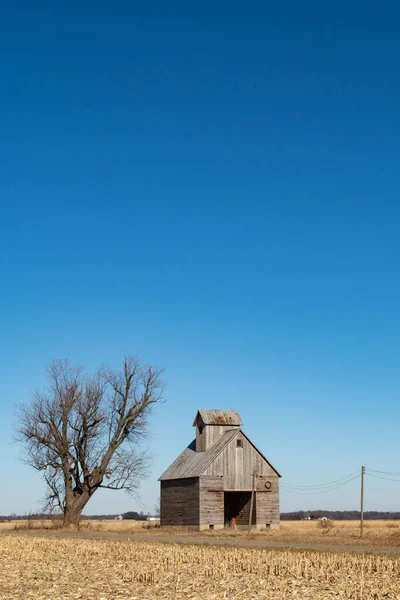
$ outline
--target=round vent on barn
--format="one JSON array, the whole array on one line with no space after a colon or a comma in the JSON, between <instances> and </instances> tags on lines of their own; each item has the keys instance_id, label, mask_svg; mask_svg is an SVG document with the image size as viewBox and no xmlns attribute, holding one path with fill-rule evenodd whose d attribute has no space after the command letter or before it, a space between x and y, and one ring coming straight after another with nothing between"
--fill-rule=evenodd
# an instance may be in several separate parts
<instances>
[{"instance_id":1,"label":"round vent on barn","mask_svg":"<svg viewBox=\"0 0 400 600\"><path fill-rule=\"evenodd\" d=\"M265 484L265 488L268 490L270 490L272 486L271 482L270 481L266 481Z\"/></svg>"}]
</instances>

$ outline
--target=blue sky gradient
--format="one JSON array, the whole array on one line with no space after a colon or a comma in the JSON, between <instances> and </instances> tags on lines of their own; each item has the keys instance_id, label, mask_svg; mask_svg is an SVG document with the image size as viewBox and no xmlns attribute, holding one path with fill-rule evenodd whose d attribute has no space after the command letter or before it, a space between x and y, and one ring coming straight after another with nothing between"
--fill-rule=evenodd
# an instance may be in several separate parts
<instances>
[{"instance_id":1,"label":"blue sky gradient","mask_svg":"<svg viewBox=\"0 0 400 600\"><path fill-rule=\"evenodd\" d=\"M240 411L246 432L291 484L312 485L334 480L362 466L398 472L400 321L399 249L400 11L398 4L290 2L153 3L110 2L31 3L22 1L2 6L0 25L0 191L1 197L0 252L0 471L1 475L0 514L39 509L43 491L39 476L17 461L18 449L11 441L15 403L29 400L34 389L45 385L45 367L53 358L66 357L92 370L104 362L117 367L123 354L139 354L144 360L166 368L167 400L152 418L148 444L154 455L153 473L142 489L142 505L117 492L98 492L87 511L101 513L155 507L158 476L193 437L191 425L197 408L230 408ZM301 508L358 508L359 480L343 488L313 498L282 492L282 510ZM368 478L365 509L398 510L399 483Z\"/></svg>"}]
</instances>

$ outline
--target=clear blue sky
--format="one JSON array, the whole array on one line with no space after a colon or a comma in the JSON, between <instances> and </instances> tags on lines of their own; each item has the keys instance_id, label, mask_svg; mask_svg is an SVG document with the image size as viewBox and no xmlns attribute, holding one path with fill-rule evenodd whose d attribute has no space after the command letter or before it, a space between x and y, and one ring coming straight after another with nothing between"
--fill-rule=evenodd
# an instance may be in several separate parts
<instances>
[{"instance_id":1,"label":"clear blue sky","mask_svg":"<svg viewBox=\"0 0 400 600\"><path fill-rule=\"evenodd\" d=\"M52 358L65 357L93 369L103 362L118 365L122 354L139 354L145 360L166 368L167 400L152 418L149 445L155 456L152 476L142 487L143 507L152 511L157 494L157 477L193 437L192 423L197 407L238 409L246 432L292 484L319 484L366 466L399 472L400 304L399 259L400 10L396 2L285 2L97 2L2 2L0 25L0 249L0 401L0 514L38 509L44 492L39 477L17 461L18 450L11 442L15 402L29 400L33 389L45 385L44 367ZM282 508L358 508L358 481L347 487L315 498L282 493ZM399 509L399 483L368 479L365 509ZM87 512L115 512L142 507L124 495L107 492L92 500Z\"/></svg>"}]
</instances>

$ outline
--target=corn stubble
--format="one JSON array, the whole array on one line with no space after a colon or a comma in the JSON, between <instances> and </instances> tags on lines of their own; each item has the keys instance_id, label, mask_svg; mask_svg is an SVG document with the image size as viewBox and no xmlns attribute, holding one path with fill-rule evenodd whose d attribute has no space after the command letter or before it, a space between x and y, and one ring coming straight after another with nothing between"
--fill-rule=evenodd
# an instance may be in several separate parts
<instances>
[{"instance_id":1,"label":"corn stubble","mask_svg":"<svg viewBox=\"0 0 400 600\"><path fill-rule=\"evenodd\" d=\"M117 600L180 599L191 600L228 598L232 599L299 600L307 599L318 600L388 600L400 598L400 556L388 555L302 551L287 551L205 546L195 546L127 541L111 541L80 539L60 539L0 536L0 600Z\"/></svg>"}]
</instances>

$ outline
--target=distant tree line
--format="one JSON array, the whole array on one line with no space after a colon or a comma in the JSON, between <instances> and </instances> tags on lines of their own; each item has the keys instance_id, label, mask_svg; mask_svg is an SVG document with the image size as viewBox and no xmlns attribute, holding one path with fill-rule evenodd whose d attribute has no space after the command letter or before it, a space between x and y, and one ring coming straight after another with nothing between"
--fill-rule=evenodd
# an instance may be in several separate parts
<instances>
[{"instance_id":1,"label":"distant tree line","mask_svg":"<svg viewBox=\"0 0 400 600\"><path fill-rule=\"evenodd\" d=\"M281 520L292 520L317 519L324 517L337 521L344 520L360 520L360 511L337 511L315 510L313 511L298 511L283 513L281 515ZM368 511L364 513L364 520L400 520L400 512L380 511Z\"/></svg>"},{"instance_id":2,"label":"distant tree line","mask_svg":"<svg viewBox=\"0 0 400 600\"><path fill-rule=\"evenodd\" d=\"M13 520L52 520L63 517L60 515L52 513L30 513L32 512L21 515L14 514L8 515L0 515L0 522L8 521ZM106 514L102 515L82 515L81 518L83 520L112 520L117 518L119 516L116 514Z\"/></svg>"},{"instance_id":3,"label":"distant tree line","mask_svg":"<svg viewBox=\"0 0 400 600\"><path fill-rule=\"evenodd\" d=\"M88 515L82 515L81 520L114 520L120 518L121 515L123 519L140 520L146 520L149 515L142 512L131 511L121 514ZM42 513L28 513L24 515L18 515L14 514L10 515L0 515L0 522L4 522L14 520L51 520L62 517L62 515L58 515Z\"/></svg>"},{"instance_id":4,"label":"distant tree line","mask_svg":"<svg viewBox=\"0 0 400 600\"><path fill-rule=\"evenodd\" d=\"M133 511L129 511L127 512L122 514L123 519L126 520L142 520L140 521L146 520L148 515L141 512L140 513Z\"/></svg>"},{"instance_id":5,"label":"distant tree line","mask_svg":"<svg viewBox=\"0 0 400 600\"><path fill-rule=\"evenodd\" d=\"M281 513L281 521L290 520L318 519L322 517L337 521L344 520L360 520L360 511L337 511L315 510L313 511L297 511ZM48 520L58 518L54 514L38 513L27 513L23 515L10 514L12 515L0 515L0 522L12 520ZM380 511L368 511L364 513L364 520L400 520L400 512ZM149 515L143 512L129 511L121 514L123 520L145 520ZM82 519L87 520L111 520L120 518L120 514L105 514L103 515L82 515Z\"/></svg>"}]
</instances>

